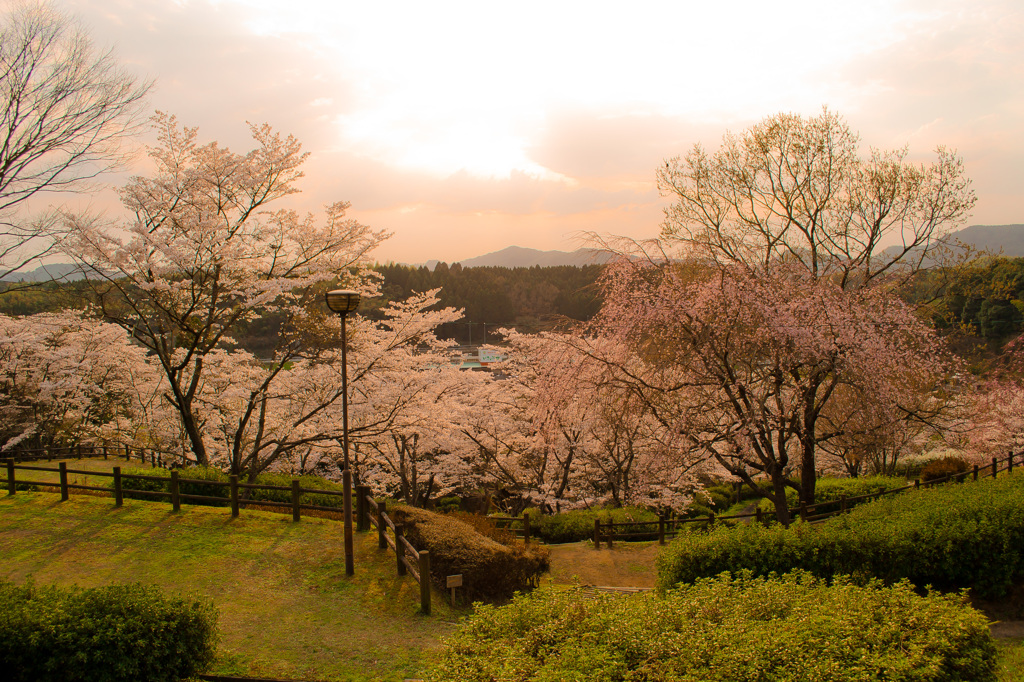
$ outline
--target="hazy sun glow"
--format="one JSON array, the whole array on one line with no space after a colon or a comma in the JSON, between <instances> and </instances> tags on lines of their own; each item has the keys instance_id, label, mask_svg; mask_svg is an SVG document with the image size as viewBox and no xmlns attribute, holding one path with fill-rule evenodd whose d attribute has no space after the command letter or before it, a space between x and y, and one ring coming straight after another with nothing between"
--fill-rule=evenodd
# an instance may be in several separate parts
<instances>
[{"instance_id":1,"label":"hazy sun glow","mask_svg":"<svg viewBox=\"0 0 1024 682\"><path fill-rule=\"evenodd\" d=\"M158 81L153 107L178 113L182 121L236 149L246 145L244 120L265 121L300 138L311 153L304 196L311 209L337 199L351 200L356 217L397 234L381 251L381 258L455 260L514 244L539 248L574 248L569 235L589 226L637 236L656 235L662 202L653 187L653 169L665 158L682 153L696 141L714 148L725 129L737 130L780 110L814 115L824 104L844 115L868 145L910 148L923 161L937 144L959 148L981 198L973 223L1021 221L1024 85L1024 22L1019 0L914 0L823 3L809 0L708 2L665 0L642 2L332 2L317 0L57 0L84 20L100 43L114 44L121 60Z\"/></svg>"}]
</instances>

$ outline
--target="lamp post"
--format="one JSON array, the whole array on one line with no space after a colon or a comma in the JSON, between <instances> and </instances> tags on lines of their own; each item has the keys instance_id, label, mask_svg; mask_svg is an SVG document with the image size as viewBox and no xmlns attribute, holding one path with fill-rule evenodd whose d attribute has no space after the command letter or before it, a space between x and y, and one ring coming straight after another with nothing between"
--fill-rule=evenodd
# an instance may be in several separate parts
<instances>
[{"instance_id":1,"label":"lamp post","mask_svg":"<svg viewBox=\"0 0 1024 682\"><path fill-rule=\"evenodd\" d=\"M358 308L360 300L359 292L349 290L333 290L326 293L326 302L329 309L341 316L342 366L343 449L343 459L344 463L343 476L344 535L346 575L350 576L354 575L354 559L351 497L352 493L349 451L347 370L347 332L346 323L347 315Z\"/></svg>"}]
</instances>

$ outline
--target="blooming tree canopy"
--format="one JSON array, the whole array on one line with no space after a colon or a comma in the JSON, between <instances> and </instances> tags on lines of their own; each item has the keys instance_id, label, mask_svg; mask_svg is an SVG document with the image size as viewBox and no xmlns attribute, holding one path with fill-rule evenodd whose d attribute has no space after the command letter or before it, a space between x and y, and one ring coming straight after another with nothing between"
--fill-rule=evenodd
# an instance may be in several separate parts
<instances>
[{"instance_id":1,"label":"blooming tree canopy","mask_svg":"<svg viewBox=\"0 0 1024 682\"><path fill-rule=\"evenodd\" d=\"M323 341L319 317L309 311L323 308L319 298L325 283L346 277L386 235L345 217L348 204L341 202L328 206L323 220L284 209L269 210L267 206L295 192L305 155L294 137L282 137L267 126L250 126L256 147L241 155L212 143L200 144L196 128L181 128L173 116L158 113L153 120L160 144L149 151L155 170L152 177L134 177L121 191L122 202L133 218L123 224L108 224L94 217L68 216L67 253L88 271L93 302L104 319L121 326L158 361L166 378L166 399L177 413L195 461L210 463L209 440L215 431L222 440L226 422L213 429L204 429L200 398L211 363L218 372L248 367L253 376L246 395L238 395L243 418L234 426L233 450L250 441L241 435L264 415L263 406L279 394L275 383L291 375L284 371L291 363L307 361L318 353ZM279 313L285 318L270 358L231 358L232 334L240 325L268 313Z\"/></svg>"}]
</instances>

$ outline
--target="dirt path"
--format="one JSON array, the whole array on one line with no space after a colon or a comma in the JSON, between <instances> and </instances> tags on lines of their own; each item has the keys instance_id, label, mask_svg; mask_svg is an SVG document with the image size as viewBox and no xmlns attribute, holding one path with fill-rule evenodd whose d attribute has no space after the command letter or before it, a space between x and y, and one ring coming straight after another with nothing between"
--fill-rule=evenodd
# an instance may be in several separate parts
<instances>
[{"instance_id":1,"label":"dirt path","mask_svg":"<svg viewBox=\"0 0 1024 682\"><path fill-rule=\"evenodd\" d=\"M618 543L614 549L595 549L590 541L547 546L551 553L551 570L549 580L555 584L575 584L622 587L654 587L656 578L654 563L660 547L656 542L634 543Z\"/></svg>"}]
</instances>

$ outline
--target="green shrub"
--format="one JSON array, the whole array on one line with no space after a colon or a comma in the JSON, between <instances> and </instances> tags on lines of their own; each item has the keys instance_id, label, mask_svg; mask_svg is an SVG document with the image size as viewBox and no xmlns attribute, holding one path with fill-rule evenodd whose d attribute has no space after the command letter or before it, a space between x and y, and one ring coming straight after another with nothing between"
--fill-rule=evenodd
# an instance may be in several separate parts
<instances>
[{"instance_id":1,"label":"green shrub","mask_svg":"<svg viewBox=\"0 0 1024 682\"><path fill-rule=\"evenodd\" d=\"M599 519L603 523L647 522L646 525L628 529L632 533L642 533L637 539L657 539L658 517L654 512L636 507L593 510L581 509L550 515L531 515L531 531L548 544L575 542L593 538L595 520Z\"/></svg>"},{"instance_id":2,"label":"green shrub","mask_svg":"<svg viewBox=\"0 0 1024 682\"><path fill-rule=\"evenodd\" d=\"M958 474L965 474L972 468L964 459L954 456L947 456L930 461L922 468L920 477L923 482L928 482L955 476ZM963 475L957 478L963 480Z\"/></svg>"},{"instance_id":3,"label":"green shrub","mask_svg":"<svg viewBox=\"0 0 1024 682\"><path fill-rule=\"evenodd\" d=\"M908 482L903 478L879 476L847 478L830 477L817 479L815 490L815 504L811 514L830 512L839 509L842 497L847 496L847 509L873 501L873 499L863 497L908 486ZM797 491L791 488L786 491L788 506L795 511L799 504ZM758 504L763 511L774 514L775 508L773 503L766 499Z\"/></svg>"},{"instance_id":4,"label":"green shrub","mask_svg":"<svg viewBox=\"0 0 1024 682\"><path fill-rule=\"evenodd\" d=\"M577 590L544 589L518 597L506 606L480 606L445 643L428 678L436 681L519 680L632 680L690 682L804 681L857 682L868 680L902 680L906 682L995 681L995 647L984 617L966 605L962 596L931 593L920 597L907 582L884 588L877 582L862 587L838 578L831 586L802 573L767 579L725 574L659 596L655 594L585 597Z\"/></svg>"},{"instance_id":5,"label":"green shrub","mask_svg":"<svg viewBox=\"0 0 1024 682\"><path fill-rule=\"evenodd\" d=\"M418 549L426 549L430 551L431 575L435 584L444 589L447 575L462 574L464 594L471 599L499 600L509 598L517 591L523 591L536 586L540 575L549 568L548 551L542 547L506 546L476 532L473 527L449 515L438 514L421 509L405 506L397 506L388 512L395 522L403 525L406 537Z\"/></svg>"},{"instance_id":6,"label":"green shrub","mask_svg":"<svg viewBox=\"0 0 1024 682\"><path fill-rule=\"evenodd\" d=\"M157 588L136 584L84 589L65 590L54 587L19 586L0 579L0 669L8 682L55 682L98 681L109 682L145 680L149 682L176 681L203 671L214 659L217 636L215 610L211 604L198 600L164 597Z\"/></svg>"},{"instance_id":7,"label":"green shrub","mask_svg":"<svg viewBox=\"0 0 1024 682\"><path fill-rule=\"evenodd\" d=\"M787 529L781 526L764 527L754 524L719 528L709 533L682 534L662 551L657 560L659 587L663 589L730 570L749 569L756 575L784 573L799 567L825 579L837 575L876 577L892 583L906 578L919 587L929 585L945 590L971 588L983 596L1000 596L1024 570L1024 473L959 485L907 491L863 506L817 525L798 523Z\"/></svg>"},{"instance_id":8,"label":"green shrub","mask_svg":"<svg viewBox=\"0 0 1024 682\"><path fill-rule=\"evenodd\" d=\"M440 513L449 513L461 511L461 499L457 496L445 496L434 501L434 510Z\"/></svg>"}]
</instances>

